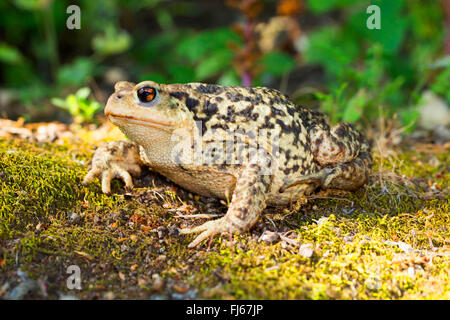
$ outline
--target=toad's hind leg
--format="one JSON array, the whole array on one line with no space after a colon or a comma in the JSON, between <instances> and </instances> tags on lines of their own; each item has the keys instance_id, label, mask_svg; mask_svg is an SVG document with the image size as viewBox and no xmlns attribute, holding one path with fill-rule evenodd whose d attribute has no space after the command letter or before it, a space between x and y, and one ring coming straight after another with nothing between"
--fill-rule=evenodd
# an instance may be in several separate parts
<instances>
[{"instance_id":1,"label":"toad's hind leg","mask_svg":"<svg viewBox=\"0 0 450 320\"><path fill-rule=\"evenodd\" d=\"M186 229L182 229L179 233L184 234L202 232L197 238L189 244L190 248L198 246L203 241L214 235L224 232L233 233L240 233L249 230L257 221L262 211L266 206L266 202L273 179L273 175L262 171L268 167L267 158L259 158L252 161L245 165L237 180L233 193L230 205L226 215L221 218L207 222L197 227Z\"/></svg>"},{"instance_id":2,"label":"toad's hind leg","mask_svg":"<svg viewBox=\"0 0 450 320\"><path fill-rule=\"evenodd\" d=\"M311 147L314 159L322 169L312 174L288 180L280 190L281 192L295 185L306 183L316 183L326 188L349 190L354 190L366 183L372 164L372 158L369 146L363 135L354 128L352 124L342 123L330 129L332 130L317 130L311 133Z\"/></svg>"}]
</instances>

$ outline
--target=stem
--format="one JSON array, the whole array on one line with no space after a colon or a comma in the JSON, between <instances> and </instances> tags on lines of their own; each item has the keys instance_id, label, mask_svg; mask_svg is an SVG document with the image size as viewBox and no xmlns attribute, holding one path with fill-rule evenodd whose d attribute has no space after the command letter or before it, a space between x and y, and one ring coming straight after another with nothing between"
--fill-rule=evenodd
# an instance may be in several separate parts
<instances>
[{"instance_id":1,"label":"stem","mask_svg":"<svg viewBox=\"0 0 450 320\"><path fill-rule=\"evenodd\" d=\"M243 86L246 87L250 87L252 84L252 80L250 75L248 71L244 71L241 76L241 81Z\"/></svg>"},{"instance_id":2,"label":"stem","mask_svg":"<svg viewBox=\"0 0 450 320\"><path fill-rule=\"evenodd\" d=\"M446 29L444 44L444 50L447 55L450 54L450 0L442 0L442 4L445 16L445 31Z\"/></svg>"},{"instance_id":3,"label":"stem","mask_svg":"<svg viewBox=\"0 0 450 320\"><path fill-rule=\"evenodd\" d=\"M253 32L253 26L251 22L247 20L246 21L244 25L244 51L247 52L251 49L250 47L250 43L252 38ZM252 84L253 80L251 75L250 70L246 69L242 72L241 77L241 79L242 85L247 87L252 86Z\"/></svg>"},{"instance_id":4,"label":"stem","mask_svg":"<svg viewBox=\"0 0 450 320\"><path fill-rule=\"evenodd\" d=\"M59 58L57 40L55 29L54 19L52 10L53 4L52 0L44 9L42 15L44 21L45 31L45 36L47 44L49 55L49 62L51 69L51 73L52 79L56 79L56 74L59 67Z\"/></svg>"}]
</instances>

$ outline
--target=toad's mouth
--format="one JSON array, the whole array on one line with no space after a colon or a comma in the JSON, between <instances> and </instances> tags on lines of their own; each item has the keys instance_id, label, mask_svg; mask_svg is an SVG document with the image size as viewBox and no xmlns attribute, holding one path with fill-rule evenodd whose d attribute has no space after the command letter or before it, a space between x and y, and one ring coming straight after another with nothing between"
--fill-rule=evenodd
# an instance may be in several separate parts
<instances>
[{"instance_id":1,"label":"toad's mouth","mask_svg":"<svg viewBox=\"0 0 450 320\"><path fill-rule=\"evenodd\" d=\"M120 126L120 123L123 122L139 125L144 126L160 129L167 131L172 131L174 130L174 126L172 124L154 120L146 119L147 120L137 119L131 116L117 115L109 113L108 115L107 113L107 118L114 124Z\"/></svg>"}]
</instances>

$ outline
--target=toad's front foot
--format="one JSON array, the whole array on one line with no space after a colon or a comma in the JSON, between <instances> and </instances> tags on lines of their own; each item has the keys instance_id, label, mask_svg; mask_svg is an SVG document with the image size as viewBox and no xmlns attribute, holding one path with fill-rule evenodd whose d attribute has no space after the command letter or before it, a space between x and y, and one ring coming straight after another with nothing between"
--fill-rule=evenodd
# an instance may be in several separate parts
<instances>
[{"instance_id":1,"label":"toad's front foot","mask_svg":"<svg viewBox=\"0 0 450 320\"><path fill-rule=\"evenodd\" d=\"M188 246L189 248L193 248L198 246L201 242L215 235L215 234L219 234L225 232L232 234L240 231L225 217L210 221L209 221L199 226L191 228L183 229L179 230L181 234L188 234L192 233L203 232L193 240Z\"/></svg>"},{"instance_id":2,"label":"toad's front foot","mask_svg":"<svg viewBox=\"0 0 450 320\"><path fill-rule=\"evenodd\" d=\"M141 166L143 165L140 159L138 146L134 143L123 141L104 142L96 151L92 161L92 167L83 180L83 184L86 185L97 177L101 177L102 191L106 194L111 194L111 180L115 178L119 178L123 180L127 189L133 189L133 183L131 175L138 176L141 174Z\"/></svg>"}]
</instances>

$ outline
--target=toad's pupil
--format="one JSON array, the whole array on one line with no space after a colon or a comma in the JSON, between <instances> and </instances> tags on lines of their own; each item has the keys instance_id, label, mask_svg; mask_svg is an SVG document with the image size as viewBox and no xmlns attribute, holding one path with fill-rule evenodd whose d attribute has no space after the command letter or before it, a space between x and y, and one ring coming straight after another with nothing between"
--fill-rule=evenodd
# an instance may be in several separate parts
<instances>
[{"instance_id":1,"label":"toad's pupil","mask_svg":"<svg viewBox=\"0 0 450 320\"><path fill-rule=\"evenodd\" d=\"M149 86L145 86L145 87L140 88L137 93L138 97L140 101L145 103L150 102L154 99L156 95L156 91L155 88Z\"/></svg>"}]
</instances>

